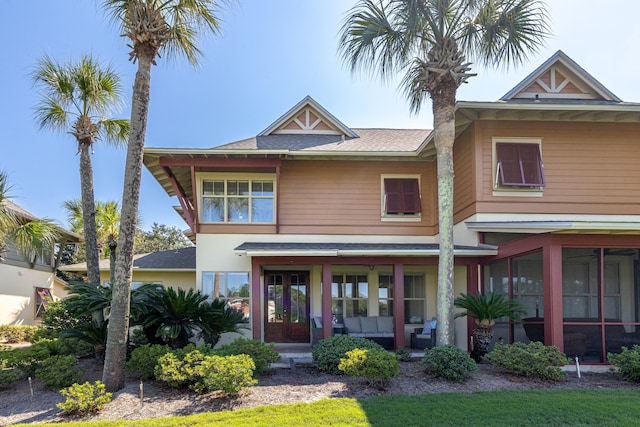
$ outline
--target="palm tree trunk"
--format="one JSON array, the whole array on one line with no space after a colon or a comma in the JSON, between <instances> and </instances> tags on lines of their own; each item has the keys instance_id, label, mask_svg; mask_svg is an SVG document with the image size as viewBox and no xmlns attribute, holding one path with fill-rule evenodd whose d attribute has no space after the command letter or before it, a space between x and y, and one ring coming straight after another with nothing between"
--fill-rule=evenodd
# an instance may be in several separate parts
<instances>
[{"instance_id":1,"label":"palm tree trunk","mask_svg":"<svg viewBox=\"0 0 640 427\"><path fill-rule=\"evenodd\" d=\"M127 153L122 201L121 218L113 286L113 292L103 375L103 381L108 391L116 391L124 387L128 331L129 330L130 288L132 274L134 242L137 225L139 198L143 161L143 152L146 130L150 92L150 74L152 58L141 55L138 58L138 69L136 74L133 88L129 143Z\"/></svg>"},{"instance_id":2,"label":"palm tree trunk","mask_svg":"<svg viewBox=\"0 0 640 427\"><path fill-rule=\"evenodd\" d=\"M117 246L117 242L114 235L110 234L108 237L109 256L110 260L110 273L109 282L113 284L115 271L116 260Z\"/></svg>"},{"instance_id":3,"label":"palm tree trunk","mask_svg":"<svg viewBox=\"0 0 640 427\"><path fill-rule=\"evenodd\" d=\"M438 201L439 229L440 245L438 275L437 300L437 322L438 326L437 345L454 345L454 314L453 310L454 290L454 252L453 229L453 191L454 187L453 148L455 136L455 101L456 87L453 82L449 84L441 83L436 91L431 94L433 104L434 124L434 139L437 157Z\"/></svg>"},{"instance_id":4,"label":"palm tree trunk","mask_svg":"<svg viewBox=\"0 0 640 427\"><path fill-rule=\"evenodd\" d=\"M92 164L89 152L89 145L80 143L80 172L82 209L84 234L86 253L88 283L100 285L99 259L99 254L97 240L94 190Z\"/></svg>"}]
</instances>

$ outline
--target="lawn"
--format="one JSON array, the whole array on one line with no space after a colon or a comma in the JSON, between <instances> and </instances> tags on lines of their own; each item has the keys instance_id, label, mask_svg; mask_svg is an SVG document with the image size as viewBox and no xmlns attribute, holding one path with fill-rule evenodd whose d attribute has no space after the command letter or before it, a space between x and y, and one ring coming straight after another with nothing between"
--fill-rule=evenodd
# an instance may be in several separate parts
<instances>
[{"instance_id":1,"label":"lawn","mask_svg":"<svg viewBox=\"0 0 640 427\"><path fill-rule=\"evenodd\" d=\"M414 396L383 396L364 399L330 399L308 404L275 405L242 410L200 414L190 416L130 421L74 422L55 424L59 426L79 427L152 426L204 426L208 425L245 426L397 426L407 427L414 426L566 426L596 425L637 426L639 415L640 390L610 390L568 389L561 390L508 391L467 393L445 393Z\"/></svg>"}]
</instances>

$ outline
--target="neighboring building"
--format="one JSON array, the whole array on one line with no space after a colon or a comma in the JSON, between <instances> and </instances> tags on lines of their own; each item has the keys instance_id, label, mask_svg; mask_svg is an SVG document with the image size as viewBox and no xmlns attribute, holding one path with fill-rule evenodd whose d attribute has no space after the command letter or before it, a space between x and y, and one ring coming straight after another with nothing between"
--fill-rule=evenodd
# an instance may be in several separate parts
<instances>
[{"instance_id":1,"label":"neighboring building","mask_svg":"<svg viewBox=\"0 0 640 427\"><path fill-rule=\"evenodd\" d=\"M347 316L392 316L395 347L409 347L411 331L436 314L438 246L437 186L433 133L428 130L350 129L308 96L257 136L210 149L145 148L144 163L168 194L179 199L178 209L197 241L196 287L208 293L215 289L249 303L253 338L280 343L311 343L311 318L320 317L324 337L331 335L333 321L342 324ZM525 323L497 323L495 338L507 341L542 340L590 363L604 363L607 351L620 351L620 347L640 341L640 104L622 102L560 50L497 102L459 102L456 109L455 176L455 293L498 290L523 303L528 310ZM462 348L470 347L471 319L455 319L455 343Z\"/></svg>"},{"instance_id":2,"label":"neighboring building","mask_svg":"<svg viewBox=\"0 0 640 427\"><path fill-rule=\"evenodd\" d=\"M196 247L187 247L179 249L143 254L135 254L133 263L132 284L134 288L142 284L151 283L161 284L166 287L181 288L187 290L196 288ZM100 268L100 276L102 284L109 283L110 277L110 259L101 259L99 264ZM73 272L82 275L86 275L87 269L86 263L59 266L59 269L66 272Z\"/></svg>"},{"instance_id":3,"label":"neighboring building","mask_svg":"<svg viewBox=\"0 0 640 427\"><path fill-rule=\"evenodd\" d=\"M6 251L0 255L0 325L33 325L39 322L40 316L46 306L47 297L59 298L64 295L65 282L55 276L55 270L60 260L54 256L55 248L51 248L39 255L33 260L28 260L23 254L18 251L12 242L8 242ZM26 222L36 220L35 216L8 200L2 202L22 221ZM81 236L60 227L61 243L80 243ZM56 253L61 254L61 250Z\"/></svg>"}]
</instances>

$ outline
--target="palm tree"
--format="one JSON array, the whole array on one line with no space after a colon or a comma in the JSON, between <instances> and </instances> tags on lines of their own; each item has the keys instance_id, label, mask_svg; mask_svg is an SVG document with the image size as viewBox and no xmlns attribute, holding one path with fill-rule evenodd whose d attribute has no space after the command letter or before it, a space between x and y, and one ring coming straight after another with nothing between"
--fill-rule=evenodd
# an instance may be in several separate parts
<instances>
[{"instance_id":1,"label":"palm tree","mask_svg":"<svg viewBox=\"0 0 640 427\"><path fill-rule=\"evenodd\" d=\"M462 294L454 300L454 306L466 310L455 315L456 318L468 316L474 317L476 326L473 333L474 339L474 346L472 355L476 361L479 361L488 351L491 342L493 338L493 328L496 319L503 318L507 318L514 321L519 321L522 315L526 314L525 306L514 300L506 300L506 294L494 292L487 292L489 293L476 295L472 294Z\"/></svg>"},{"instance_id":2,"label":"palm tree","mask_svg":"<svg viewBox=\"0 0 640 427\"><path fill-rule=\"evenodd\" d=\"M101 201L95 201L95 214L97 245L100 258L107 252L103 250L105 246L109 249L108 254L110 261L110 283L112 283L114 274L117 244L121 214L118 202L112 201L103 202ZM63 202L67 213L67 218L72 231L78 232L84 228L83 211L81 201L76 199Z\"/></svg>"},{"instance_id":3,"label":"palm tree","mask_svg":"<svg viewBox=\"0 0 640 427\"><path fill-rule=\"evenodd\" d=\"M0 171L0 261L3 261L2 256L9 242L13 243L18 251L23 254L33 268L38 256L52 250L59 241L60 237L60 230L54 222L46 218L29 220L21 217L12 206L10 201L11 197L11 187L8 182L8 177L4 172Z\"/></svg>"},{"instance_id":4,"label":"palm tree","mask_svg":"<svg viewBox=\"0 0 640 427\"><path fill-rule=\"evenodd\" d=\"M132 268L144 145L149 104L151 67L162 52L172 56L183 56L194 65L201 53L196 44L199 35L204 31L215 35L219 33L218 13L220 8L220 1L210 0L103 0L103 7L121 29L121 34L129 39L131 50L129 58L138 65L133 87L131 118L131 126L125 171L122 213L115 273L112 310L103 375L103 381L109 391L116 391L124 386L124 366L126 358L126 341L128 329L129 295L128 291Z\"/></svg>"},{"instance_id":5,"label":"palm tree","mask_svg":"<svg viewBox=\"0 0 640 427\"><path fill-rule=\"evenodd\" d=\"M78 63L59 64L46 56L39 61L32 76L42 98L36 108L35 115L41 129L50 129L54 131L71 133L76 139L80 156L80 173L83 225L86 250L88 281L94 284L100 284L99 265L99 253L96 232L92 164L90 155L94 142L101 141L115 145L122 145L126 143L129 130L129 121L122 119L112 119L102 117L113 109L122 106L120 80L116 72L109 66L104 68L89 56L83 56Z\"/></svg>"},{"instance_id":6,"label":"palm tree","mask_svg":"<svg viewBox=\"0 0 640 427\"><path fill-rule=\"evenodd\" d=\"M437 159L438 199L440 246L437 301L438 345L453 344L453 271L454 265L453 240L453 147L455 136L455 109L457 88L472 76L470 58L479 61L482 65L507 66L522 62L528 54L539 49L548 33L544 3L539 0L359 0L357 5L350 11L342 27L339 48L343 59L353 70L377 71L384 80L403 72L401 87L409 101L411 110L417 114L427 97L431 97L434 120L434 141Z\"/></svg>"}]
</instances>

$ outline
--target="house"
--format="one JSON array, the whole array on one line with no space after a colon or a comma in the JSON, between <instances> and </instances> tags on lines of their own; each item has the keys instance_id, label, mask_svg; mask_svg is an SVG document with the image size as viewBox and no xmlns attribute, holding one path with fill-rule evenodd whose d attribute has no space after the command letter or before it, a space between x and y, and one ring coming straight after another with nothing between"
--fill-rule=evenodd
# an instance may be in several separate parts
<instances>
[{"instance_id":1,"label":"house","mask_svg":"<svg viewBox=\"0 0 640 427\"><path fill-rule=\"evenodd\" d=\"M197 240L196 287L208 293L217 286L230 298L241 299L250 307L251 337L267 342L310 344L311 318L320 319L323 337L352 317L369 318L391 317L394 347L409 347L412 330L436 314L438 233L436 165L432 131L426 130L350 128L308 96L254 137L209 149L145 148L144 164L169 195L176 196L181 206L176 208ZM494 339L507 342L541 340L589 363L605 363L606 353L640 341L640 104L623 102L560 50L496 102L457 102L456 114L454 223L455 227L454 292L501 291L525 305L527 312L524 322L498 322ZM472 318L455 320L455 345L471 348Z\"/></svg>"},{"instance_id":2,"label":"house","mask_svg":"<svg viewBox=\"0 0 640 427\"><path fill-rule=\"evenodd\" d=\"M4 252L0 254L0 325L34 325L39 322L40 316L46 307L47 298L57 298L64 295L65 282L55 276L55 271L59 263L62 252L53 247L39 254L32 260L26 258L10 240ZM6 199L1 202L21 221L26 223L37 219L34 215ZM69 243L78 243L83 239L77 234L59 227L61 239L60 246Z\"/></svg>"},{"instance_id":3,"label":"house","mask_svg":"<svg viewBox=\"0 0 640 427\"><path fill-rule=\"evenodd\" d=\"M187 290L196 288L196 248L192 246L180 249L141 254L134 254L133 259L132 287L136 287L142 284L151 283L161 284L166 287L181 288ZM110 259L101 259L99 263L101 284L109 283L110 277ZM82 275L86 275L87 269L86 263L75 264L60 266L60 270L67 272L73 272Z\"/></svg>"}]
</instances>

